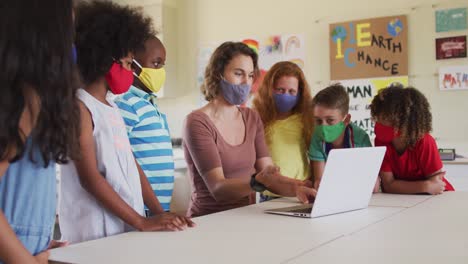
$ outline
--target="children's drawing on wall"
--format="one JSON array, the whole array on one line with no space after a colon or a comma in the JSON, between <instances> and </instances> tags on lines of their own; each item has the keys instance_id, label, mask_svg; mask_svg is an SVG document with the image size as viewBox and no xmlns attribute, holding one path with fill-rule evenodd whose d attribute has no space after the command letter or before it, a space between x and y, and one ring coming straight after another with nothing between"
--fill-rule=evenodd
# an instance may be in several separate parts
<instances>
[{"instance_id":1,"label":"children's drawing on wall","mask_svg":"<svg viewBox=\"0 0 468 264\"><path fill-rule=\"evenodd\" d=\"M273 35L275 36L270 36L266 38L264 42L260 44L259 63L259 67L268 70L273 65L277 62L283 60L283 45L281 36L277 35Z\"/></svg>"},{"instance_id":2,"label":"children's drawing on wall","mask_svg":"<svg viewBox=\"0 0 468 264\"><path fill-rule=\"evenodd\" d=\"M251 106L251 103L255 94L263 80L263 78L268 70L276 63L285 60L293 62L303 68L305 64L305 38L303 34L285 34L283 35L274 35L264 38L264 41L259 41L255 38L244 39L243 42L256 51L259 56L259 65L260 75L254 84L253 84L251 93L252 95L246 103L247 106Z\"/></svg>"},{"instance_id":3,"label":"children's drawing on wall","mask_svg":"<svg viewBox=\"0 0 468 264\"><path fill-rule=\"evenodd\" d=\"M467 30L467 8L456 8L454 9L438 10L435 12L436 24L436 32L443 32L463 30Z\"/></svg>"},{"instance_id":4,"label":"children's drawing on wall","mask_svg":"<svg viewBox=\"0 0 468 264\"><path fill-rule=\"evenodd\" d=\"M295 63L304 69L305 51L305 42L303 34L289 34L280 36L278 35L267 37L263 43L263 44L254 39L244 39L242 42L246 44L254 50L259 56L259 60L260 76L254 84L252 88L252 93L254 94L263 80L264 76L271 66L280 61L290 61Z\"/></svg>"},{"instance_id":5,"label":"children's drawing on wall","mask_svg":"<svg viewBox=\"0 0 468 264\"><path fill-rule=\"evenodd\" d=\"M441 67L439 70L439 82L440 90L443 91L466 90L468 90L468 65L461 66L451 66Z\"/></svg>"},{"instance_id":6,"label":"children's drawing on wall","mask_svg":"<svg viewBox=\"0 0 468 264\"><path fill-rule=\"evenodd\" d=\"M357 125L362 128L372 137L374 136L374 123L371 119L370 114L370 103L379 90L394 85L401 85L405 87L408 85L408 77L404 76L405 77L391 77L364 79L343 80L339 82L347 89L350 100L350 104L349 113L351 114L353 122Z\"/></svg>"},{"instance_id":7,"label":"children's drawing on wall","mask_svg":"<svg viewBox=\"0 0 468 264\"><path fill-rule=\"evenodd\" d=\"M260 70L259 75L256 81L253 83L251 91L251 94L253 94L257 92L259 86L263 80L264 75L265 77L266 71L260 66L259 65ZM257 40L251 39L246 39L241 41L247 45L257 53L258 56L259 54L259 43Z\"/></svg>"},{"instance_id":8,"label":"children's drawing on wall","mask_svg":"<svg viewBox=\"0 0 468 264\"><path fill-rule=\"evenodd\" d=\"M302 69L304 69L305 59L305 46L304 48L305 43L304 36L300 34L298 35L284 35L283 38L285 44L284 45L284 55L283 60L294 62L296 64Z\"/></svg>"},{"instance_id":9,"label":"children's drawing on wall","mask_svg":"<svg viewBox=\"0 0 468 264\"><path fill-rule=\"evenodd\" d=\"M330 31L329 41L330 47L330 67L332 80L341 80L382 77L408 76L407 22L406 16L395 16L391 17L376 18L331 24L329 29Z\"/></svg>"},{"instance_id":10,"label":"children's drawing on wall","mask_svg":"<svg viewBox=\"0 0 468 264\"><path fill-rule=\"evenodd\" d=\"M454 36L456 37L438 38L436 40L436 58L437 60L457 58L467 58L466 36Z\"/></svg>"}]
</instances>

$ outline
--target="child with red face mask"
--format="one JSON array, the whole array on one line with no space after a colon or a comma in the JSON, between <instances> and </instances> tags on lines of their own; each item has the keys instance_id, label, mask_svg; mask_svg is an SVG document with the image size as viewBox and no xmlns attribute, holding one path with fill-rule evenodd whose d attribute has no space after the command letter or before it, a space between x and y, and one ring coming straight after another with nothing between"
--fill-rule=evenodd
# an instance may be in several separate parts
<instances>
[{"instance_id":1,"label":"child with red face mask","mask_svg":"<svg viewBox=\"0 0 468 264\"><path fill-rule=\"evenodd\" d=\"M383 192L391 193L406 194L428 193L433 195L440 194L444 191L454 191L452 185L444 178L445 174L436 143L434 139L429 133L432 129L432 117L429 104L425 96L415 88L404 88L400 86L392 86L379 91L372 101L371 106L371 115L375 122L375 146L386 146L387 150L380 171L381 182Z\"/></svg>"},{"instance_id":2,"label":"child with red face mask","mask_svg":"<svg viewBox=\"0 0 468 264\"><path fill-rule=\"evenodd\" d=\"M63 238L73 243L96 239L134 230L147 231L165 230L170 231L181 230L194 225L188 218L168 213L162 213L161 206L152 189L143 171L138 165L133 155L124 122L118 108L113 101L106 99L107 92L115 94L125 93L133 82L132 57L136 50L141 47L148 36L154 35L150 19L143 17L139 11L126 6L120 6L111 2L83 2L79 3L76 9L76 34L77 62L84 85L77 93L81 117L79 141L81 156L62 167L62 197L59 218ZM145 217L144 204L155 214L151 217Z\"/></svg>"}]
</instances>

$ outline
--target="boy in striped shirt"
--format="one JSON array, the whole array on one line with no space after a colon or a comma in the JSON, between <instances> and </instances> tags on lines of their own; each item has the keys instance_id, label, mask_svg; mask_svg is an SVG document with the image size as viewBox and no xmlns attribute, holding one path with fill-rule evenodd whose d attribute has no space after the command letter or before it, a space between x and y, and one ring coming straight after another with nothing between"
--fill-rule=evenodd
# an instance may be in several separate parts
<instances>
[{"instance_id":1,"label":"boy in striped shirt","mask_svg":"<svg viewBox=\"0 0 468 264\"><path fill-rule=\"evenodd\" d=\"M166 115L160 112L156 102L156 94L161 88L165 80L165 71L164 67L166 56L166 52L164 46L156 36L152 36L144 42L144 49L136 52L132 66L135 76L133 84L128 92L116 98L115 102L119 108L124 120L134 155L149 181L162 207L161 210L169 211L172 196L174 181L174 163L172 145Z\"/></svg>"}]
</instances>

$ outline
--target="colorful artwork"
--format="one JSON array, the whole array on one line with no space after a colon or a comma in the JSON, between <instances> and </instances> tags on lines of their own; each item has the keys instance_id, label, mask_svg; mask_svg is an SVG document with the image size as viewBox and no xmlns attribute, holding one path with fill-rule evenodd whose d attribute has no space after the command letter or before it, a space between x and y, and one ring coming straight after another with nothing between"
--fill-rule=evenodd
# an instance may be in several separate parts
<instances>
[{"instance_id":1,"label":"colorful artwork","mask_svg":"<svg viewBox=\"0 0 468 264\"><path fill-rule=\"evenodd\" d=\"M467 30L467 8L455 8L457 9L437 10L435 15L436 17L436 32L444 32L462 30Z\"/></svg>"},{"instance_id":2,"label":"colorful artwork","mask_svg":"<svg viewBox=\"0 0 468 264\"><path fill-rule=\"evenodd\" d=\"M403 25L402 21L398 18L395 18L388 23L387 28L387 32L393 37L397 37L403 30Z\"/></svg>"},{"instance_id":3,"label":"colorful artwork","mask_svg":"<svg viewBox=\"0 0 468 264\"><path fill-rule=\"evenodd\" d=\"M468 90L468 65L461 66L453 66L441 67L439 70L439 82L440 90L443 91L464 90Z\"/></svg>"},{"instance_id":4,"label":"colorful artwork","mask_svg":"<svg viewBox=\"0 0 468 264\"><path fill-rule=\"evenodd\" d=\"M436 59L439 60L443 59L460 58L467 58L466 36L455 36L457 37L437 38L436 41Z\"/></svg>"},{"instance_id":5,"label":"colorful artwork","mask_svg":"<svg viewBox=\"0 0 468 264\"><path fill-rule=\"evenodd\" d=\"M264 42L259 42L259 61L260 75L256 82L253 84L252 91L253 95L257 91L260 84L261 84L266 73L275 63L282 61L290 61L296 64L303 69L305 64L305 42L303 34L288 34L286 35L278 35L267 37Z\"/></svg>"},{"instance_id":6,"label":"colorful artwork","mask_svg":"<svg viewBox=\"0 0 468 264\"><path fill-rule=\"evenodd\" d=\"M259 59L259 65L260 69L267 70L277 62L283 60L283 48L282 41L280 36L271 36L266 38L265 38L263 42L260 42Z\"/></svg>"},{"instance_id":7,"label":"colorful artwork","mask_svg":"<svg viewBox=\"0 0 468 264\"><path fill-rule=\"evenodd\" d=\"M394 16L388 17L368 19L331 24L329 29L330 34L329 38L330 50L330 68L332 80L343 80L369 78L389 77L404 76L408 76L408 54L407 43L408 33L406 16Z\"/></svg>"},{"instance_id":8,"label":"colorful artwork","mask_svg":"<svg viewBox=\"0 0 468 264\"><path fill-rule=\"evenodd\" d=\"M372 137L374 136L374 123L371 119L370 112L370 103L379 90L387 87L393 84L400 84L406 87L408 84L408 79L407 75L402 77L398 77L366 79L358 79L339 81L347 90L350 100L350 105L349 112L351 115L352 122L363 129Z\"/></svg>"},{"instance_id":9,"label":"colorful artwork","mask_svg":"<svg viewBox=\"0 0 468 264\"><path fill-rule=\"evenodd\" d=\"M305 40L303 35L301 34L297 34L299 35L284 35L282 36L283 42L285 45L283 55L283 60L288 61L290 61L296 64L302 69L304 69L305 63Z\"/></svg>"},{"instance_id":10,"label":"colorful artwork","mask_svg":"<svg viewBox=\"0 0 468 264\"><path fill-rule=\"evenodd\" d=\"M252 94L256 93L260 85L261 84L266 73L266 71L262 69L260 69L260 74L252 85L251 94ZM253 39L246 39L241 41L247 45L256 52L258 56L259 52L259 42Z\"/></svg>"},{"instance_id":11,"label":"colorful artwork","mask_svg":"<svg viewBox=\"0 0 468 264\"><path fill-rule=\"evenodd\" d=\"M253 39L244 39L246 40L241 41L255 51L255 53L259 54L259 45L258 41L257 41Z\"/></svg>"}]
</instances>

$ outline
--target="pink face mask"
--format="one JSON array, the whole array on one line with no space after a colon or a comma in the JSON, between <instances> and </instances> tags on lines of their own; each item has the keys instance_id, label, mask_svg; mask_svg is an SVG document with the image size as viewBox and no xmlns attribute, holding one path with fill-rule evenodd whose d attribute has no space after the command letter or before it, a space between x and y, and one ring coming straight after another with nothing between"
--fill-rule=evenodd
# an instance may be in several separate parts
<instances>
[{"instance_id":1,"label":"pink face mask","mask_svg":"<svg viewBox=\"0 0 468 264\"><path fill-rule=\"evenodd\" d=\"M112 93L118 95L116 94L121 94L127 92L133 82L133 72L124 68L119 64L115 62L114 62L111 67L109 71L105 76L107 82L109 86Z\"/></svg>"},{"instance_id":2,"label":"pink face mask","mask_svg":"<svg viewBox=\"0 0 468 264\"><path fill-rule=\"evenodd\" d=\"M375 123L374 131L377 139L383 143L388 143L392 142L393 139L398 136L398 133L396 133L394 128L391 126L386 126L378 122Z\"/></svg>"}]
</instances>

